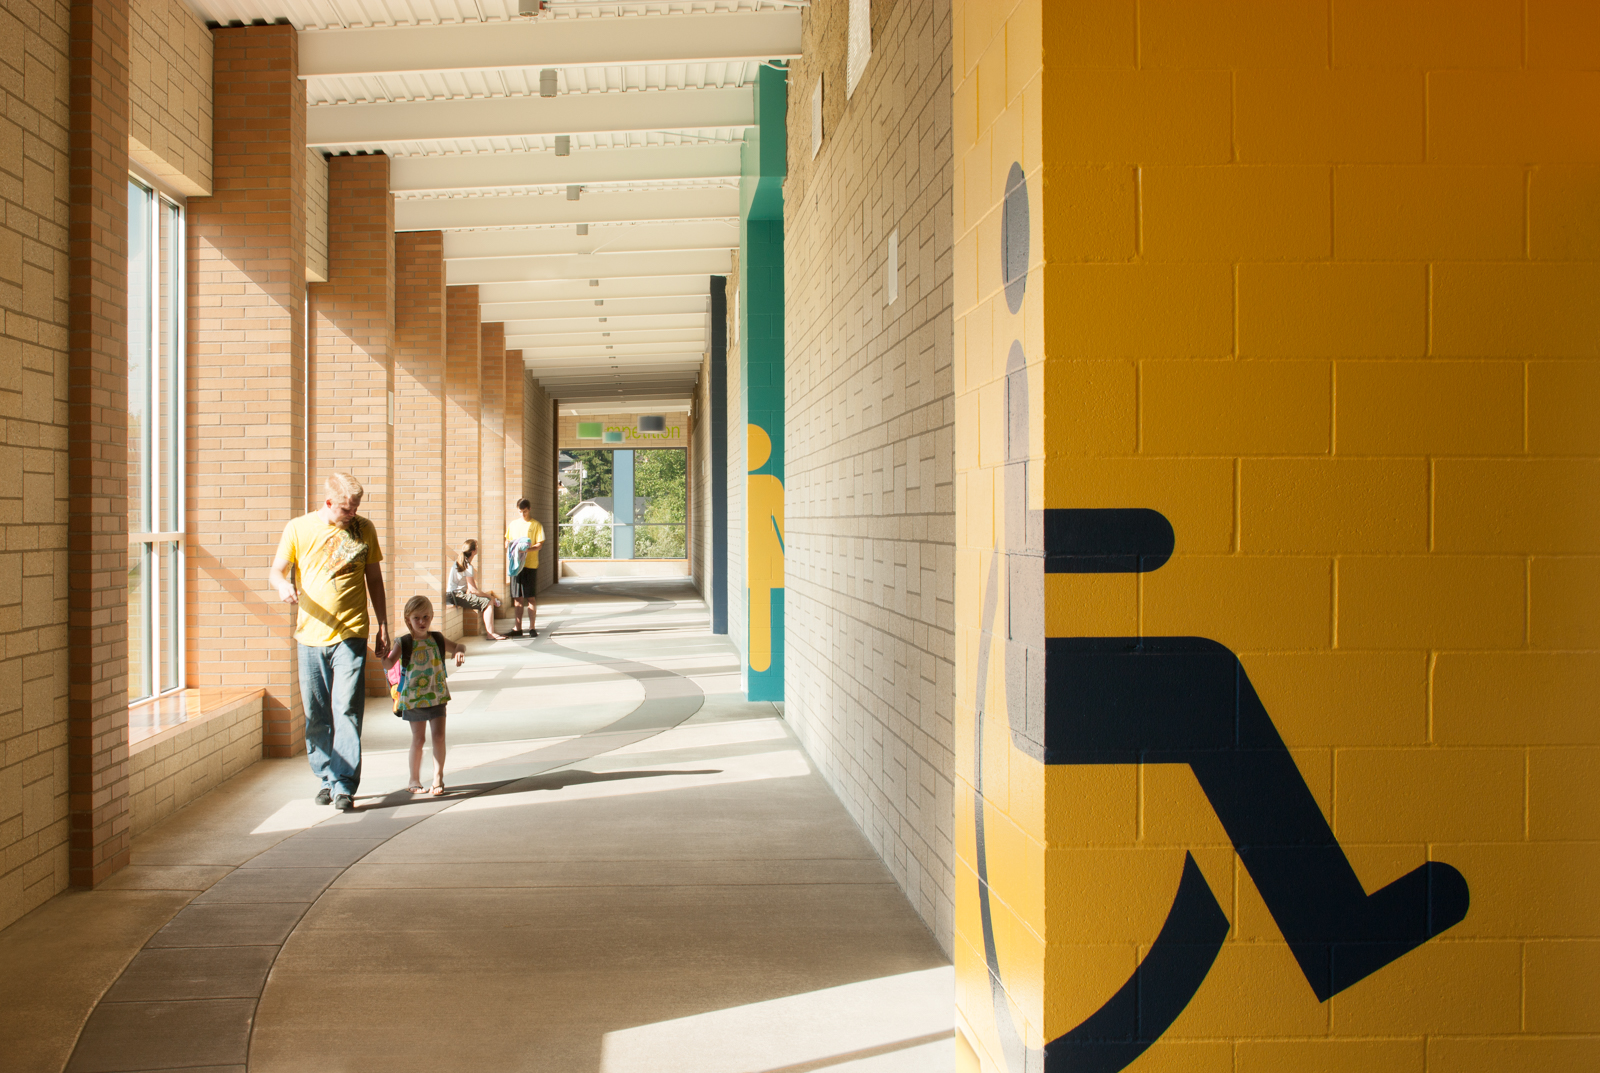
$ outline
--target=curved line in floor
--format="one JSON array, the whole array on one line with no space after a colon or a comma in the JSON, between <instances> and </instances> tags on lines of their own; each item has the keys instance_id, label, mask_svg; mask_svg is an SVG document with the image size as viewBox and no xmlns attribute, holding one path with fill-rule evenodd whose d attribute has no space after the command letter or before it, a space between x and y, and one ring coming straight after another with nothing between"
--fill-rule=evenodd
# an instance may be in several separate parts
<instances>
[{"instance_id":1,"label":"curved line in floor","mask_svg":"<svg viewBox=\"0 0 1600 1073\"><path fill-rule=\"evenodd\" d=\"M307 913L346 871L391 838L462 801L476 797L520 792L550 772L652 737L684 722L700 710L705 694L693 680L670 670L625 658L587 653L548 638L539 647L561 647L563 658L606 667L640 682L645 695L631 712L597 730L468 769L477 781L454 787L450 797L418 801L407 792L404 812L381 802L347 814L337 814L268 848L237 867L193 899L145 944L98 1002L81 1030L64 1073L146 1073L200 1067L241 1071L247 1069L257 1007L279 952ZM677 604L663 598L610 592L651 603Z\"/></svg>"}]
</instances>

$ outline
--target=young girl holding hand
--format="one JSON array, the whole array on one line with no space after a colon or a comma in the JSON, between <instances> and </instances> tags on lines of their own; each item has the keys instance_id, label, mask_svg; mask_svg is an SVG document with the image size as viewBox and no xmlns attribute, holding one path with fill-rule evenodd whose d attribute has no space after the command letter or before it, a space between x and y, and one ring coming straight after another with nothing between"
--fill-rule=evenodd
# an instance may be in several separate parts
<instances>
[{"instance_id":1,"label":"young girl holding hand","mask_svg":"<svg viewBox=\"0 0 1600 1073\"><path fill-rule=\"evenodd\" d=\"M401 671L397 685L392 685L396 715L410 723L412 738L409 755L409 791L418 794L426 792L438 797L444 792L444 781L446 708L450 695L446 678L445 660L453 656L456 667L461 666L466 652L465 647L449 640L439 633L430 631L433 613L431 602L426 596L416 595L406 602L403 615L409 632L390 648L384 659L385 670L395 684L392 669L399 665ZM432 787L425 791L419 778L425 735L431 730L435 771Z\"/></svg>"}]
</instances>

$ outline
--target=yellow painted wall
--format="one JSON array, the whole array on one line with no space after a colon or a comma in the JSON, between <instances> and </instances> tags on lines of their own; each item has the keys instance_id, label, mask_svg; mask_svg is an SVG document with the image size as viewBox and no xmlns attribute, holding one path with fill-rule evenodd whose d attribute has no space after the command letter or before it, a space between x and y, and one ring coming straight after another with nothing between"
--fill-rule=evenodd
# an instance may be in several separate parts
<instances>
[{"instance_id":1,"label":"yellow painted wall","mask_svg":"<svg viewBox=\"0 0 1600 1073\"><path fill-rule=\"evenodd\" d=\"M1128 977L1160 929L1190 850L1231 924L1227 940L1192 1003L1130 1069L1197 1072L1381 1070L1443 1072L1600 1069L1600 346L1600 6L1579 0L1235 0L1058 0L1011 5L957 0L954 61L958 529L957 944L959 1024L974 1064L1014 1073L985 965L973 820L975 698L984 644L990 652L982 779L993 942L1022 1043L1037 1049L1089 1017ZM1007 355L1021 341L1030 383L1028 508L1155 508L1177 532L1172 560L1150 574L1043 574L1046 636L1210 637L1236 653L1362 883L1370 893L1429 860L1452 864L1471 888L1463 922L1322 1003L1311 990L1194 776L1185 765L1044 766L1006 734L1004 713L1027 698L1004 672L1007 647L1032 643L1000 600L984 642L991 560L1006 538ZM1026 174L1034 239L1022 309L1012 314L1002 294L999 211L1012 162Z\"/></svg>"}]
</instances>

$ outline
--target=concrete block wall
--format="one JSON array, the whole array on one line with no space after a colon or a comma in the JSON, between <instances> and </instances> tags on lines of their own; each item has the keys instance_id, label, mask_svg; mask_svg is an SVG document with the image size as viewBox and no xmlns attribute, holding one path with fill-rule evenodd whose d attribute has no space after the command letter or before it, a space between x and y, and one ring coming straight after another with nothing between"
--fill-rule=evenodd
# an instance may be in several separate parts
<instances>
[{"instance_id":1,"label":"concrete block wall","mask_svg":"<svg viewBox=\"0 0 1600 1073\"><path fill-rule=\"evenodd\" d=\"M1587 117L1600 99L1594 7L1576 2L1196 4L1165 0L995 4L955 0L956 268L958 1026L966 1069L1022 1071L1048 1053L1119 1053L1115 1068L1254 1071L1588 1069L1600 1061L1600 915L1588 891L1596 865L1595 577L1600 558L1600 375L1600 251L1592 224L1600 144ZM1079 755L1097 722L1094 679L1055 653L1131 651L1199 637L1227 653L1221 712L1244 721L1256 694L1274 731L1247 744L1284 759L1279 780L1220 793L1206 762L1135 763L1162 718L1124 692L1124 746L1114 754ZM1354 878L1358 907L1404 900L1392 883L1421 875L1402 943L1354 972L1365 924L1330 909L1300 950L1287 933L1297 911L1336 902L1301 869L1277 886L1258 851L1286 844L1319 849ZM1166 999L1171 1015L1120 1033L1104 1025L1115 995L1154 989L1152 945L1177 910L1184 874L1216 930L1214 960ZM1141 573L1092 572L1070 552L1076 510L1159 511L1176 533L1170 561ZM1314 837L1242 841L1237 830L1289 813L1326 827ZM1200 719L1206 689L1186 678L1182 718ZM1211 740L1218 752L1245 753L1236 731ZM1440 900L1458 874L1471 897Z\"/></svg>"},{"instance_id":2,"label":"concrete block wall","mask_svg":"<svg viewBox=\"0 0 1600 1073\"><path fill-rule=\"evenodd\" d=\"M183 0L131 0L130 7L130 36L128 94L129 116L129 154L133 162L183 196L206 196L212 194L213 40L208 26Z\"/></svg>"},{"instance_id":3,"label":"concrete block wall","mask_svg":"<svg viewBox=\"0 0 1600 1073\"><path fill-rule=\"evenodd\" d=\"M0 10L0 72L9 90L0 129L5 215L0 231L0 371L0 476L0 637L0 837L0 926L9 923L65 887L68 881L68 640L67 543L69 470L67 309L70 4L64 1L12 4ZM21 93L25 77L40 93Z\"/></svg>"},{"instance_id":4,"label":"concrete block wall","mask_svg":"<svg viewBox=\"0 0 1600 1073\"><path fill-rule=\"evenodd\" d=\"M954 910L953 807L954 531L950 77L951 23L949 3L874 3L874 54L852 98L844 100L847 0L819 0L804 15L805 57L790 68L789 177L785 186L788 426L786 718L941 944L950 950ZM810 154L812 86L823 77L826 137L815 159ZM898 232L898 298L888 302L888 238Z\"/></svg>"}]
</instances>

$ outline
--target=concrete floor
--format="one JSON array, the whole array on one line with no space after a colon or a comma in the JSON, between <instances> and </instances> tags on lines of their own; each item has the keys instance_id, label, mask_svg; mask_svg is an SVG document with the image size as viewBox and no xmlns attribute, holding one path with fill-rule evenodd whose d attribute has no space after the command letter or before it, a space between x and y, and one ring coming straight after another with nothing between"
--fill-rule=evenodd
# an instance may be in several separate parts
<instances>
[{"instance_id":1,"label":"concrete floor","mask_svg":"<svg viewBox=\"0 0 1600 1073\"><path fill-rule=\"evenodd\" d=\"M302 757L260 763L137 839L133 865L95 891L64 893L0 934L0 1065L15 1073L109 1073L171 1069L272 1073L548 1071L552 1073L933 1073L953 1069L951 967L772 706L740 700L737 654L707 631L704 604L681 579L566 582L540 605L541 639L470 643L468 664L453 674L446 798L414 799L404 791L407 730L381 699L369 702L359 810L344 816L310 802L317 786Z\"/></svg>"}]
</instances>

